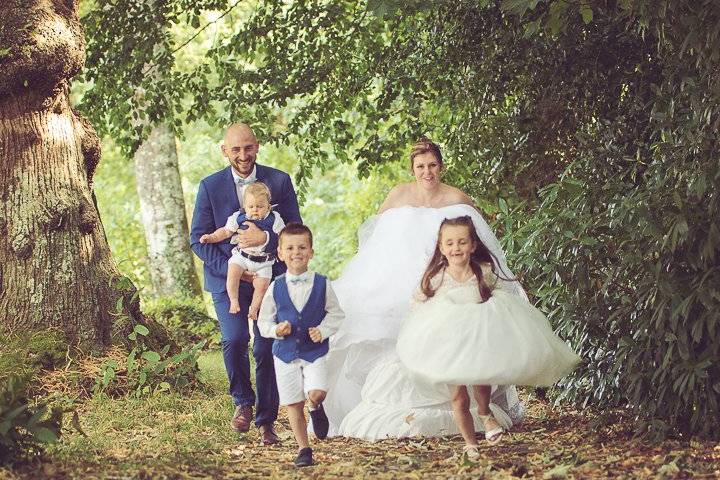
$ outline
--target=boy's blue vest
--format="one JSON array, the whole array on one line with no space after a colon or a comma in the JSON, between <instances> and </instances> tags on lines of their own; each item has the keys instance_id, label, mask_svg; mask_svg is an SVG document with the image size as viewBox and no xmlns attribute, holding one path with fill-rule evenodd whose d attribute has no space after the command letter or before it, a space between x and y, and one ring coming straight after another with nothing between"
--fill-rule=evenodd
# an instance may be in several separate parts
<instances>
[{"instance_id":1,"label":"boy's blue vest","mask_svg":"<svg viewBox=\"0 0 720 480\"><path fill-rule=\"evenodd\" d=\"M277 308L276 322L290 321L291 326L291 333L283 338L273 340L272 354L287 364L298 358L310 362L314 361L328 352L329 346L328 338L319 343L313 342L309 336L308 329L319 325L326 315L326 277L315 274L311 293L302 311L298 312L289 295L285 274L277 277L274 281L273 295Z\"/></svg>"}]
</instances>

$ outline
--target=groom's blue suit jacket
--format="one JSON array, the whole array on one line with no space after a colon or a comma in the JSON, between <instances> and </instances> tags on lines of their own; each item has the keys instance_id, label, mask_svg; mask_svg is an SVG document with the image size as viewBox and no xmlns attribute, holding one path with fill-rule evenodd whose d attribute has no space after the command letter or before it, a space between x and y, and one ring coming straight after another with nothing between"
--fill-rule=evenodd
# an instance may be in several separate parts
<instances>
[{"instance_id":1,"label":"groom's blue suit jacket","mask_svg":"<svg viewBox=\"0 0 720 480\"><path fill-rule=\"evenodd\" d=\"M204 263L204 289L215 294L226 291L227 262L231 255L232 246L229 240L214 244L202 244L198 241L203 234L213 232L218 228L225 225L228 217L241 208L237 195L235 185L230 166L207 177L200 182L193 215L190 234L191 248ZM285 223L301 221L297 199L290 176L285 172L269 167L256 164L256 179L268 186L271 193L271 203L277 206L272 209L280 214ZM270 240L265 252L274 252L277 248L277 235L270 231ZM277 261L273 268L275 275L285 272L285 265Z\"/></svg>"}]
</instances>

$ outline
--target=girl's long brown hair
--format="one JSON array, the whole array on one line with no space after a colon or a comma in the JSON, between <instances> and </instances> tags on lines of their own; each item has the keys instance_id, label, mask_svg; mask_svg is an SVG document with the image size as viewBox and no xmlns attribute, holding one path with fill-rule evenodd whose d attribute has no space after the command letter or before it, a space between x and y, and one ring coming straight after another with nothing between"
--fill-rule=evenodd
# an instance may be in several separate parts
<instances>
[{"instance_id":1,"label":"girl's long brown hair","mask_svg":"<svg viewBox=\"0 0 720 480\"><path fill-rule=\"evenodd\" d=\"M439 228L438 239L434 253L427 268L422 278L420 287L422 292L428 299L435 295L436 291L431 285L431 279L435 277L439 272L447 267L447 261L440 251L440 245L443 227L448 226L463 226L467 227L471 238L476 247L470 258L470 266L478 282L479 291L481 298L481 303L487 301L491 296L492 290L484 279L481 264L484 263L489 263L492 271L497 277L506 280L515 280L499 276L496 271L496 264L499 265L497 258L490 251L479 238L474 225L470 216L463 216L455 218L443 220Z\"/></svg>"}]
</instances>

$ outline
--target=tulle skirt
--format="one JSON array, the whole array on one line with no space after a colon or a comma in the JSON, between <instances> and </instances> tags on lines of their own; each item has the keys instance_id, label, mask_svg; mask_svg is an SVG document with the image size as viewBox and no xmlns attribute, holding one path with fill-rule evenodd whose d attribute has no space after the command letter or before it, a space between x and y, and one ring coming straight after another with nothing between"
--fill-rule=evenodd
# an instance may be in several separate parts
<instances>
[{"instance_id":1,"label":"tulle skirt","mask_svg":"<svg viewBox=\"0 0 720 480\"><path fill-rule=\"evenodd\" d=\"M490 299L483 303L462 303L463 298L458 302L457 296L471 298L476 286L460 288L429 300L409 315L400 332L397 344L399 358L412 375L430 384L473 385L517 385L550 386L574 369L580 358L553 332L547 319L542 313L526 301L502 291L495 291Z\"/></svg>"}]
</instances>

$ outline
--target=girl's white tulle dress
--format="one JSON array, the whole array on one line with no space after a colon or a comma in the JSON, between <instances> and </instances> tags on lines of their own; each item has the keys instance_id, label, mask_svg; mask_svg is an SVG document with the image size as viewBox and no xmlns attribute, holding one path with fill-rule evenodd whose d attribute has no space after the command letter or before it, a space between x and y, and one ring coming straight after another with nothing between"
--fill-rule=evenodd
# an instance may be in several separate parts
<instances>
[{"instance_id":1,"label":"girl's white tulle dress","mask_svg":"<svg viewBox=\"0 0 720 480\"><path fill-rule=\"evenodd\" d=\"M443 219L467 215L472 218L480 238L499 260L499 267L512 279L498 241L480 214L472 206L459 204L440 208L410 207L393 208L366 221L359 231L360 243L359 250L332 286L346 315L342 327L330 340L330 350L328 354L329 388L324 407L330 421L330 434L373 440L414 436L438 436L458 433L452 415L449 386L423 381L405 368L396 354L396 345L402 322L409 312L411 300L435 247L440 224ZM524 410L513 385L494 388L491 409L500 423L506 427L521 421ZM505 287L510 294L525 299L525 293L516 281ZM444 349L449 359L453 353ZM476 420L476 426L481 427L482 423Z\"/></svg>"},{"instance_id":2,"label":"girl's white tulle dress","mask_svg":"<svg viewBox=\"0 0 720 480\"><path fill-rule=\"evenodd\" d=\"M434 296L425 300L421 293L403 324L398 338L397 353L404 366L417 378L424 382L457 385L520 385L549 386L574 369L580 359L553 331L546 317L528 302L503 290L504 281L495 277L489 266L483 269L485 282L493 289L491 298L482 303L477 280L474 276L460 283L443 270L430 283L437 289Z\"/></svg>"}]
</instances>

